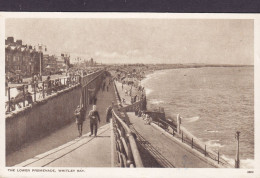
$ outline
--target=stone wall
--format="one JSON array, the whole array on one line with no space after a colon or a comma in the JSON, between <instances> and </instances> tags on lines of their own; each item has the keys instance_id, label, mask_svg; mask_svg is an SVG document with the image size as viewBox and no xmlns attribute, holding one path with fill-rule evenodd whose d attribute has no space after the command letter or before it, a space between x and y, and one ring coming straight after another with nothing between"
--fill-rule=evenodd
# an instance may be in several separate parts
<instances>
[{"instance_id":1,"label":"stone wall","mask_svg":"<svg viewBox=\"0 0 260 178\"><path fill-rule=\"evenodd\" d=\"M75 86L77 87L70 88L49 97L48 97L32 106L26 108L22 111L6 118L6 152L7 154L14 151L19 149L23 144L43 136L69 123L74 121L74 111L78 104L79 105L81 94L81 86Z\"/></svg>"},{"instance_id":2,"label":"stone wall","mask_svg":"<svg viewBox=\"0 0 260 178\"><path fill-rule=\"evenodd\" d=\"M98 88L100 87L100 84L103 79L102 74L105 70L101 70L96 72L82 77L81 84L65 89L36 102L31 106L24 107L21 111L11 113L6 116L6 155L12 152L20 149L23 144L30 142L43 136L71 122L75 121L74 114L76 107L80 104L83 88L87 90L86 85L90 82ZM83 98L87 99L88 95Z\"/></svg>"}]
</instances>

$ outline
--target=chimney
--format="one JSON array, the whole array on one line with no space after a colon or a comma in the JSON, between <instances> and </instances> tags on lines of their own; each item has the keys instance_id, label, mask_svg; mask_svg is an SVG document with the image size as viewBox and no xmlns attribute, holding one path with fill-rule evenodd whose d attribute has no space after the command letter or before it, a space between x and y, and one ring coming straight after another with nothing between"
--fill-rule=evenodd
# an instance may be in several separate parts
<instances>
[{"instance_id":1,"label":"chimney","mask_svg":"<svg viewBox=\"0 0 260 178\"><path fill-rule=\"evenodd\" d=\"M7 45L14 43L14 37L7 37Z\"/></svg>"},{"instance_id":2,"label":"chimney","mask_svg":"<svg viewBox=\"0 0 260 178\"><path fill-rule=\"evenodd\" d=\"M22 40L16 40L16 44L22 46Z\"/></svg>"}]
</instances>

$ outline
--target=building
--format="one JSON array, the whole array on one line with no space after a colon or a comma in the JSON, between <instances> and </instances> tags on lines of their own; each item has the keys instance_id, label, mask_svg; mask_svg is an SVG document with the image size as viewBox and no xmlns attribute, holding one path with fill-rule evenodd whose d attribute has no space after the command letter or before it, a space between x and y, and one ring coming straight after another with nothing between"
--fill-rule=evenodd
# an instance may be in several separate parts
<instances>
[{"instance_id":1,"label":"building","mask_svg":"<svg viewBox=\"0 0 260 178\"><path fill-rule=\"evenodd\" d=\"M18 40L15 42L13 37L8 37L5 41L5 71L7 75L8 76L14 78L17 76L22 77L30 77L34 74L38 74L40 71L40 58L42 54L37 51L30 46L22 44L22 40ZM43 61L41 61L41 65L43 65Z\"/></svg>"},{"instance_id":2,"label":"building","mask_svg":"<svg viewBox=\"0 0 260 178\"><path fill-rule=\"evenodd\" d=\"M94 64L93 58L91 58L90 61L90 66L93 66Z\"/></svg>"},{"instance_id":3,"label":"building","mask_svg":"<svg viewBox=\"0 0 260 178\"><path fill-rule=\"evenodd\" d=\"M57 59L57 68L60 70L58 71L67 72L68 68L69 70L70 62L70 56L67 54L63 54L62 52L61 56L58 56Z\"/></svg>"},{"instance_id":4,"label":"building","mask_svg":"<svg viewBox=\"0 0 260 178\"><path fill-rule=\"evenodd\" d=\"M48 60L46 61L45 68L45 72L47 75L56 73L58 72L57 57L54 55L50 55L52 56L48 56Z\"/></svg>"}]
</instances>

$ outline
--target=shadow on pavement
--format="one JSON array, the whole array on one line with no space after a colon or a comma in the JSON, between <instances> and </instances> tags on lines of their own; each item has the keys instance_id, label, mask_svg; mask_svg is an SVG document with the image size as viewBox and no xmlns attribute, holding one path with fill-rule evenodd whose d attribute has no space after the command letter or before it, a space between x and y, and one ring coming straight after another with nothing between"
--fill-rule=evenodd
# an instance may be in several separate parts
<instances>
[{"instance_id":1,"label":"shadow on pavement","mask_svg":"<svg viewBox=\"0 0 260 178\"><path fill-rule=\"evenodd\" d=\"M136 134L137 140L138 148L140 152L141 157L143 161L144 167L163 167L174 168L174 165L173 165L161 154L146 140L137 132L133 126L130 126L131 130Z\"/></svg>"}]
</instances>

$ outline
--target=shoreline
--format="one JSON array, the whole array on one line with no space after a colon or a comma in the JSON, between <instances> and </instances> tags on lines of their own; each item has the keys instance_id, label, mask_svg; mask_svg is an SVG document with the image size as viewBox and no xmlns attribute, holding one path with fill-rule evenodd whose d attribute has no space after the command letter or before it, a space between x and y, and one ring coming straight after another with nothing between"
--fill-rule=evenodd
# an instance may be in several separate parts
<instances>
[{"instance_id":1,"label":"shoreline","mask_svg":"<svg viewBox=\"0 0 260 178\"><path fill-rule=\"evenodd\" d=\"M145 72L145 77L141 80L142 82L147 80L148 79L152 79L151 75L156 74L156 72L172 70L177 69L196 68L198 67L181 67L179 68L169 68L165 69L149 70L146 74ZM243 158L241 157L240 159L241 165L242 166L239 168L248 169L254 168L254 164L255 160L254 157L250 158L252 157ZM147 101L147 105L148 109L153 110L155 110L159 107L163 107L160 103L154 104L150 102L149 103L149 98ZM230 156L226 154L221 154L222 159L226 160L228 162L233 165L235 160L235 159ZM185 126L184 128L198 140L202 143L207 145L211 151L215 152L213 148L205 142L199 139L198 138L194 133L191 133ZM174 123L176 123L176 118L173 117L169 112L165 112L166 118L166 119L170 119L173 120ZM232 66L235 67L239 68L242 67L255 67L253 66ZM205 67L199 67L202 68L208 68L212 66L207 66ZM215 67L217 66L213 66L211 67ZM231 66L227 66L225 67L229 67ZM158 100L161 98L157 98ZM143 87L143 82L142 85ZM220 65L219 67L221 67ZM183 125L182 126L183 128Z\"/></svg>"}]
</instances>

